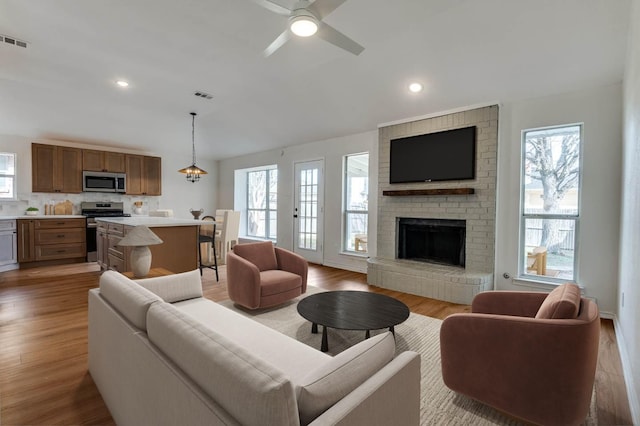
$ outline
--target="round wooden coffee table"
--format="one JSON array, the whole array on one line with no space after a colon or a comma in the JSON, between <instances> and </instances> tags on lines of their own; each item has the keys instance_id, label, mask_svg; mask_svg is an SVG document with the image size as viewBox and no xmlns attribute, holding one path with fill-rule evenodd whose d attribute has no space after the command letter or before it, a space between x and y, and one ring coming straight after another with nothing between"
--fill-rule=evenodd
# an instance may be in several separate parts
<instances>
[{"instance_id":1,"label":"round wooden coffee table","mask_svg":"<svg viewBox=\"0 0 640 426\"><path fill-rule=\"evenodd\" d=\"M327 328L351 330L366 330L365 338L370 338L370 330L388 328L393 334L395 326L405 321L409 316L409 309L405 304L391 297L375 293L356 291L331 291L314 294L306 297L298 303L297 310L302 317L312 322L312 333L318 333L318 325L323 325L321 351L328 352Z\"/></svg>"}]
</instances>

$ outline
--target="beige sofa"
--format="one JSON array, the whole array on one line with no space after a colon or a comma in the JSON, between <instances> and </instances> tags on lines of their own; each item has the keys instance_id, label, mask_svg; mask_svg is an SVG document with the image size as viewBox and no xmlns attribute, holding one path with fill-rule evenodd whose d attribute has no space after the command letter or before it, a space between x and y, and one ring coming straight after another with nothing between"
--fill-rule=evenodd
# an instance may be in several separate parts
<instances>
[{"instance_id":1,"label":"beige sofa","mask_svg":"<svg viewBox=\"0 0 640 426\"><path fill-rule=\"evenodd\" d=\"M391 424L414 425L419 424L420 388L420 358L416 352L404 352L395 357L395 340L389 332L364 341L334 357L329 356L207 299L203 298L199 272L195 271L134 282L111 270L101 275L100 288L89 291L89 371L116 423L120 425L331 425L386 425Z\"/></svg>"}]
</instances>

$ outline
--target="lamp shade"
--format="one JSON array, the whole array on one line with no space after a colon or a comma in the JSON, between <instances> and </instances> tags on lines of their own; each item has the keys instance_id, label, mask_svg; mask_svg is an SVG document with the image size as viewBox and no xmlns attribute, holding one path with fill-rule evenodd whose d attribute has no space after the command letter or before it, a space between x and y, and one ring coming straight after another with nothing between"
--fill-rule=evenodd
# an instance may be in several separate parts
<instances>
[{"instance_id":1,"label":"lamp shade","mask_svg":"<svg viewBox=\"0 0 640 426\"><path fill-rule=\"evenodd\" d=\"M138 225L128 232L126 236L118 242L118 246L143 246L156 245L164 242L146 226L142 225Z\"/></svg>"}]
</instances>

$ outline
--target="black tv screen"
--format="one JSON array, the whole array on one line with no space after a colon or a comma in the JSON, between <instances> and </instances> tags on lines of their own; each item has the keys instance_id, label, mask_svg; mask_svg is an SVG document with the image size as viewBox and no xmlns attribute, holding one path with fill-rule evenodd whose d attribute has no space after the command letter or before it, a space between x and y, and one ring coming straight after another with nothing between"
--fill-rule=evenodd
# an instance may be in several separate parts
<instances>
[{"instance_id":1,"label":"black tv screen","mask_svg":"<svg viewBox=\"0 0 640 426\"><path fill-rule=\"evenodd\" d=\"M476 126L390 140L390 183L424 182L454 180L466 180L475 178L476 140Z\"/></svg>"}]
</instances>

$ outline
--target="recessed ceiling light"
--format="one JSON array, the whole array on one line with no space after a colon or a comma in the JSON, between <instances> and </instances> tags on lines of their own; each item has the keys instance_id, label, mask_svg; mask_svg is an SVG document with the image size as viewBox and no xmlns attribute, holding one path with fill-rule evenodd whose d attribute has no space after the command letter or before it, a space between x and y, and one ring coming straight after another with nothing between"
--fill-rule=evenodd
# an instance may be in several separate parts
<instances>
[{"instance_id":1,"label":"recessed ceiling light","mask_svg":"<svg viewBox=\"0 0 640 426\"><path fill-rule=\"evenodd\" d=\"M414 93L418 93L422 91L423 89L423 85L419 83L415 82L409 85L409 90Z\"/></svg>"},{"instance_id":2,"label":"recessed ceiling light","mask_svg":"<svg viewBox=\"0 0 640 426\"><path fill-rule=\"evenodd\" d=\"M127 81L121 80L117 80L116 83L119 86L124 88L129 86L129 83Z\"/></svg>"}]
</instances>

